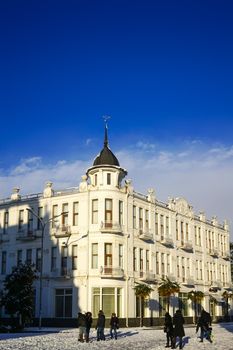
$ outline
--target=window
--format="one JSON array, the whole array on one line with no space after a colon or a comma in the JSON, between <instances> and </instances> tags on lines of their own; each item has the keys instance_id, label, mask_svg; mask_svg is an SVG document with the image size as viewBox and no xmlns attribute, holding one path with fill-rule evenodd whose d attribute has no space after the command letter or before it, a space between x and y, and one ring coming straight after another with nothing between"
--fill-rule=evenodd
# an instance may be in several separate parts
<instances>
[{"instance_id":1,"label":"window","mask_svg":"<svg viewBox=\"0 0 233 350\"><path fill-rule=\"evenodd\" d=\"M92 199L92 224L97 224L98 222L98 199L94 199L93 201Z\"/></svg>"},{"instance_id":2,"label":"window","mask_svg":"<svg viewBox=\"0 0 233 350\"><path fill-rule=\"evenodd\" d=\"M141 208L139 208L139 229L142 230L143 228L143 209Z\"/></svg>"},{"instance_id":3,"label":"window","mask_svg":"<svg viewBox=\"0 0 233 350\"><path fill-rule=\"evenodd\" d=\"M100 309L103 309L105 313L105 316L109 318L111 317L112 311L116 313L118 317L122 317L122 289L120 288L108 287L100 288L96 287L92 289L92 313L94 318L98 318L98 313Z\"/></svg>"},{"instance_id":4,"label":"window","mask_svg":"<svg viewBox=\"0 0 233 350\"><path fill-rule=\"evenodd\" d=\"M183 246L184 242L184 224L185 223L181 222L181 243Z\"/></svg>"},{"instance_id":5,"label":"window","mask_svg":"<svg viewBox=\"0 0 233 350\"><path fill-rule=\"evenodd\" d=\"M57 267L57 247L51 247L51 271L55 271Z\"/></svg>"},{"instance_id":6,"label":"window","mask_svg":"<svg viewBox=\"0 0 233 350\"><path fill-rule=\"evenodd\" d=\"M156 252L156 274L159 274L160 273L159 268L159 252Z\"/></svg>"},{"instance_id":7,"label":"window","mask_svg":"<svg viewBox=\"0 0 233 350\"><path fill-rule=\"evenodd\" d=\"M149 229L149 211L147 210L145 210L145 227L148 232Z\"/></svg>"},{"instance_id":8,"label":"window","mask_svg":"<svg viewBox=\"0 0 233 350\"><path fill-rule=\"evenodd\" d=\"M158 213L156 213L155 216L155 234L158 235Z\"/></svg>"},{"instance_id":9,"label":"window","mask_svg":"<svg viewBox=\"0 0 233 350\"><path fill-rule=\"evenodd\" d=\"M179 304L179 308L182 312L183 316L188 316L188 300L187 293L179 293L178 296Z\"/></svg>"},{"instance_id":10,"label":"window","mask_svg":"<svg viewBox=\"0 0 233 350\"><path fill-rule=\"evenodd\" d=\"M140 271L143 271L143 249L140 249Z\"/></svg>"},{"instance_id":11,"label":"window","mask_svg":"<svg viewBox=\"0 0 233 350\"><path fill-rule=\"evenodd\" d=\"M123 201L119 201L119 224L122 225L123 225Z\"/></svg>"},{"instance_id":12,"label":"window","mask_svg":"<svg viewBox=\"0 0 233 350\"><path fill-rule=\"evenodd\" d=\"M166 217L166 235L169 235L169 217Z\"/></svg>"},{"instance_id":13,"label":"window","mask_svg":"<svg viewBox=\"0 0 233 350\"><path fill-rule=\"evenodd\" d=\"M72 289L70 288L68 289L56 289L55 292L55 317L69 318L72 317Z\"/></svg>"},{"instance_id":14,"label":"window","mask_svg":"<svg viewBox=\"0 0 233 350\"><path fill-rule=\"evenodd\" d=\"M109 173L107 173L107 185L111 185L111 174Z\"/></svg>"},{"instance_id":15,"label":"window","mask_svg":"<svg viewBox=\"0 0 233 350\"><path fill-rule=\"evenodd\" d=\"M77 257L78 251L78 246L76 245L72 245L72 270L76 270L77 269L78 261L78 255Z\"/></svg>"},{"instance_id":16,"label":"window","mask_svg":"<svg viewBox=\"0 0 233 350\"><path fill-rule=\"evenodd\" d=\"M63 227L67 227L68 225L68 203L63 203L62 206L62 213L63 211L62 218L62 225Z\"/></svg>"},{"instance_id":17,"label":"window","mask_svg":"<svg viewBox=\"0 0 233 350\"><path fill-rule=\"evenodd\" d=\"M97 181L97 174L95 174L94 179L94 184L96 187L98 182Z\"/></svg>"},{"instance_id":18,"label":"window","mask_svg":"<svg viewBox=\"0 0 233 350\"><path fill-rule=\"evenodd\" d=\"M112 244L110 243L105 243L105 260L104 258L105 266L105 273L110 273L112 268Z\"/></svg>"},{"instance_id":19,"label":"window","mask_svg":"<svg viewBox=\"0 0 233 350\"><path fill-rule=\"evenodd\" d=\"M2 255L1 268L1 272L2 276L4 274L6 274L6 265L7 253L6 251L2 251Z\"/></svg>"},{"instance_id":20,"label":"window","mask_svg":"<svg viewBox=\"0 0 233 350\"><path fill-rule=\"evenodd\" d=\"M24 219L24 210L20 210L19 212L19 216L18 229L20 231L22 231L23 227Z\"/></svg>"},{"instance_id":21,"label":"window","mask_svg":"<svg viewBox=\"0 0 233 350\"><path fill-rule=\"evenodd\" d=\"M146 271L149 271L149 250L146 250Z\"/></svg>"},{"instance_id":22,"label":"window","mask_svg":"<svg viewBox=\"0 0 233 350\"><path fill-rule=\"evenodd\" d=\"M61 249L61 275L67 275L67 263L68 247L66 246L62 246Z\"/></svg>"},{"instance_id":23,"label":"window","mask_svg":"<svg viewBox=\"0 0 233 350\"><path fill-rule=\"evenodd\" d=\"M28 235L31 235L33 232L33 216L32 212L28 210L28 225L27 229L28 231Z\"/></svg>"},{"instance_id":24,"label":"window","mask_svg":"<svg viewBox=\"0 0 233 350\"><path fill-rule=\"evenodd\" d=\"M123 268L123 245L121 244L119 244L119 267L122 268Z\"/></svg>"},{"instance_id":25,"label":"window","mask_svg":"<svg viewBox=\"0 0 233 350\"><path fill-rule=\"evenodd\" d=\"M73 226L78 226L79 209L79 202L74 202L73 205Z\"/></svg>"},{"instance_id":26,"label":"window","mask_svg":"<svg viewBox=\"0 0 233 350\"><path fill-rule=\"evenodd\" d=\"M98 243L93 243L92 246L92 265L91 265L93 269L97 269L98 267Z\"/></svg>"},{"instance_id":27,"label":"window","mask_svg":"<svg viewBox=\"0 0 233 350\"><path fill-rule=\"evenodd\" d=\"M105 226L108 227L112 227L112 199L105 199Z\"/></svg>"},{"instance_id":28,"label":"window","mask_svg":"<svg viewBox=\"0 0 233 350\"><path fill-rule=\"evenodd\" d=\"M43 207L38 207L38 216L39 218L37 220L37 228L38 230L42 230L42 227L41 220L43 220Z\"/></svg>"},{"instance_id":29,"label":"window","mask_svg":"<svg viewBox=\"0 0 233 350\"><path fill-rule=\"evenodd\" d=\"M28 264L32 264L32 249L27 249L26 252L26 263Z\"/></svg>"},{"instance_id":30,"label":"window","mask_svg":"<svg viewBox=\"0 0 233 350\"><path fill-rule=\"evenodd\" d=\"M133 270L136 271L137 271L137 248L134 247L133 250Z\"/></svg>"},{"instance_id":31,"label":"window","mask_svg":"<svg viewBox=\"0 0 233 350\"><path fill-rule=\"evenodd\" d=\"M7 233L8 226L9 222L9 213L7 210L4 214L4 218L3 229L3 234Z\"/></svg>"},{"instance_id":32,"label":"window","mask_svg":"<svg viewBox=\"0 0 233 350\"><path fill-rule=\"evenodd\" d=\"M160 227L161 235L161 239L164 239L164 216L162 215L160 215Z\"/></svg>"},{"instance_id":33,"label":"window","mask_svg":"<svg viewBox=\"0 0 233 350\"><path fill-rule=\"evenodd\" d=\"M58 207L58 206L59 205L53 205L52 210L52 228L56 228L57 224Z\"/></svg>"},{"instance_id":34,"label":"window","mask_svg":"<svg viewBox=\"0 0 233 350\"><path fill-rule=\"evenodd\" d=\"M165 276L165 254L163 253L161 253L161 272L163 279Z\"/></svg>"},{"instance_id":35,"label":"window","mask_svg":"<svg viewBox=\"0 0 233 350\"><path fill-rule=\"evenodd\" d=\"M186 241L190 240L189 239L189 226L187 222L186 224Z\"/></svg>"},{"instance_id":36,"label":"window","mask_svg":"<svg viewBox=\"0 0 233 350\"><path fill-rule=\"evenodd\" d=\"M41 248L37 248L36 251L36 267L37 271L39 271L40 273L41 269Z\"/></svg>"},{"instance_id":37,"label":"window","mask_svg":"<svg viewBox=\"0 0 233 350\"><path fill-rule=\"evenodd\" d=\"M22 265L22 250L17 250L17 265L18 267L21 263Z\"/></svg>"},{"instance_id":38,"label":"window","mask_svg":"<svg viewBox=\"0 0 233 350\"><path fill-rule=\"evenodd\" d=\"M136 229L136 206L133 206L133 228Z\"/></svg>"},{"instance_id":39,"label":"window","mask_svg":"<svg viewBox=\"0 0 233 350\"><path fill-rule=\"evenodd\" d=\"M179 240L179 233L178 228L179 226L178 227L178 223L179 225L178 220L176 220L176 240Z\"/></svg>"},{"instance_id":40,"label":"window","mask_svg":"<svg viewBox=\"0 0 233 350\"><path fill-rule=\"evenodd\" d=\"M168 253L167 258L167 273L168 275L171 271L170 266L170 256Z\"/></svg>"}]
</instances>

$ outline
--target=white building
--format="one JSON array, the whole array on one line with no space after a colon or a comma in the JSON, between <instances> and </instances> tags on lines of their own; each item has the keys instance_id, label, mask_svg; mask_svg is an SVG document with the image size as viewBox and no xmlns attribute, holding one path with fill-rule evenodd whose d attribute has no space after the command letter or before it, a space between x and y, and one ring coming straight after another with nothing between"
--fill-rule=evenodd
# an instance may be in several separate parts
<instances>
[{"instance_id":1,"label":"white building","mask_svg":"<svg viewBox=\"0 0 233 350\"><path fill-rule=\"evenodd\" d=\"M105 128L104 147L84 176L79 186L60 191L54 190L50 181L46 186L43 192L35 195L21 196L18 189L14 189L11 198L0 200L0 284L10 272L13 266L25 261L34 262L39 270L41 265L41 257L43 257L42 286L42 319L49 324L65 324L64 318L71 322L77 315L78 311L91 311L95 318L100 308L109 316L114 310L127 325L134 325L139 314L134 289L136 282L149 283L154 290L151 294L149 302L145 306L144 315L155 324L160 316L164 314L164 299L159 297L157 288L162 276L167 276L172 280L179 282L181 289L179 295L173 298L172 308L181 307L185 316L193 316L194 312L191 301L187 299L187 293L193 289L206 293L202 306L216 316L222 316L222 292L232 289L229 256L229 229L226 222L222 225L214 218L207 220L204 213L196 215L186 200L182 198L171 199L165 204L156 199L154 189L149 189L146 195L135 192L130 179L123 181L128 172L119 165L118 160L108 147L107 129ZM40 221L26 209L31 208L45 222L53 218L45 227L42 252L42 231ZM35 284L36 292L35 316L38 317L39 303L39 280ZM55 219L62 211L64 214Z\"/></svg>"}]
</instances>

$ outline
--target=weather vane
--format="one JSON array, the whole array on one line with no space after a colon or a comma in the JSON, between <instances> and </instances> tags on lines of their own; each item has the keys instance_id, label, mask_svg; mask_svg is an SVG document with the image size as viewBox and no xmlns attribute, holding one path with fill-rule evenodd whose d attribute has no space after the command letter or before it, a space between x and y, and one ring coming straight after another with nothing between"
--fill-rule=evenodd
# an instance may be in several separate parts
<instances>
[{"instance_id":1,"label":"weather vane","mask_svg":"<svg viewBox=\"0 0 233 350\"><path fill-rule=\"evenodd\" d=\"M107 125L107 121L112 117L108 115L104 115L103 118L106 125Z\"/></svg>"}]
</instances>

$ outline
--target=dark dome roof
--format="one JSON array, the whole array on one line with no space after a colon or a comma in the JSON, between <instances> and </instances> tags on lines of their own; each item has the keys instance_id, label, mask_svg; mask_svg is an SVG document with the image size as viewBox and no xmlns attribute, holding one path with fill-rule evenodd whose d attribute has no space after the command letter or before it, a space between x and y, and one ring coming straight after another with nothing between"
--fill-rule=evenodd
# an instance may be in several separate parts
<instances>
[{"instance_id":1,"label":"dark dome roof","mask_svg":"<svg viewBox=\"0 0 233 350\"><path fill-rule=\"evenodd\" d=\"M120 166L118 160L111 150L109 149L108 144L108 139L107 122L105 125L104 148L100 151L100 153L95 159L93 165L94 166L107 165Z\"/></svg>"},{"instance_id":2,"label":"dark dome roof","mask_svg":"<svg viewBox=\"0 0 233 350\"><path fill-rule=\"evenodd\" d=\"M93 166L104 165L110 165L119 166L119 162L115 155L113 153L108 147L106 144L102 150L101 150L100 154L96 157L94 161Z\"/></svg>"}]
</instances>

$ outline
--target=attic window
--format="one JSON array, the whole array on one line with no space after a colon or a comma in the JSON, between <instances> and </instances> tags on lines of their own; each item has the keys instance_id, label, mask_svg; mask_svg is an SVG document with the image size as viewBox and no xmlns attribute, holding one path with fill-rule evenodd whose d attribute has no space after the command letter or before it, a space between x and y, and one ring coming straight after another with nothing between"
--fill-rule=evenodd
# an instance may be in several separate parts
<instances>
[{"instance_id":1,"label":"attic window","mask_svg":"<svg viewBox=\"0 0 233 350\"><path fill-rule=\"evenodd\" d=\"M107 185L111 185L111 174L109 173L107 173Z\"/></svg>"},{"instance_id":2,"label":"attic window","mask_svg":"<svg viewBox=\"0 0 233 350\"><path fill-rule=\"evenodd\" d=\"M97 186L97 174L95 174L94 179L94 185Z\"/></svg>"}]
</instances>

